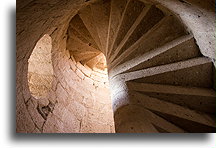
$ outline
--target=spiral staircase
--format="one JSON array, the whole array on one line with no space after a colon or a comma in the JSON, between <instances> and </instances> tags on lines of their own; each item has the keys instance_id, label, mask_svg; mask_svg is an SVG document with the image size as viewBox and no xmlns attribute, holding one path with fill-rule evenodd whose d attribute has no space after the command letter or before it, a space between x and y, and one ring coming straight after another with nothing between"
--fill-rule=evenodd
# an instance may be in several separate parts
<instances>
[{"instance_id":1,"label":"spiral staircase","mask_svg":"<svg viewBox=\"0 0 216 148\"><path fill-rule=\"evenodd\" d=\"M181 22L179 18L163 7L149 1L129 0L99 0L89 4L82 8L72 19L69 25L68 32L67 48L76 61L93 69L96 68L105 71L108 69L109 80L113 106L116 132L199 132L216 132L215 112L216 102L216 97L214 85L215 69L211 59L203 56L200 51L193 36Z\"/></svg>"}]
</instances>

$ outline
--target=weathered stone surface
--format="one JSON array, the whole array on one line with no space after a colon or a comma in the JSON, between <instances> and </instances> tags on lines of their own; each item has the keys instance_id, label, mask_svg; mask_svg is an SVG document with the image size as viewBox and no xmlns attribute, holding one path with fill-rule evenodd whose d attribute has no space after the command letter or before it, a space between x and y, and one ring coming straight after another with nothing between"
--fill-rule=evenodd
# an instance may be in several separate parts
<instances>
[{"instance_id":1,"label":"weathered stone surface","mask_svg":"<svg viewBox=\"0 0 216 148\"><path fill-rule=\"evenodd\" d=\"M42 125L43 127L44 121L45 121L41 115L38 111L37 109L38 105L37 101L32 99L35 99L33 98L30 100L28 101L26 105L27 105L27 109L33 121L37 126L37 129L38 127L41 131L42 129Z\"/></svg>"},{"instance_id":2,"label":"weathered stone surface","mask_svg":"<svg viewBox=\"0 0 216 148\"><path fill-rule=\"evenodd\" d=\"M78 120L77 119L75 115L67 109L66 109L62 116L61 120L63 121L63 131L66 133L78 133L80 128L80 121Z\"/></svg>"},{"instance_id":3,"label":"weathered stone surface","mask_svg":"<svg viewBox=\"0 0 216 148\"><path fill-rule=\"evenodd\" d=\"M80 119L80 121L84 118L85 118L87 111L87 110L83 104L82 106L82 104L75 101L71 103L68 108L70 112L74 114L79 121Z\"/></svg>"},{"instance_id":4,"label":"weathered stone surface","mask_svg":"<svg viewBox=\"0 0 216 148\"><path fill-rule=\"evenodd\" d=\"M21 133L29 133L33 132L33 131L35 127L35 125L29 113L26 108L25 104L21 104L23 105L20 105L18 109L16 111L16 121L17 125L16 132Z\"/></svg>"},{"instance_id":5,"label":"weathered stone surface","mask_svg":"<svg viewBox=\"0 0 216 148\"><path fill-rule=\"evenodd\" d=\"M58 118L54 115L52 114L49 115L51 116L48 116L47 120L44 125L43 129L43 133L62 133L63 131L63 122Z\"/></svg>"},{"instance_id":6,"label":"weathered stone surface","mask_svg":"<svg viewBox=\"0 0 216 148\"><path fill-rule=\"evenodd\" d=\"M82 70L76 69L76 71L75 71L78 77L82 80L86 77L85 76L81 71Z\"/></svg>"},{"instance_id":7,"label":"weathered stone surface","mask_svg":"<svg viewBox=\"0 0 216 148\"><path fill-rule=\"evenodd\" d=\"M76 62L72 60L69 60L69 62L71 69L75 72L77 67L76 66Z\"/></svg>"},{"instance_id":8,"label":"weathered stone surface","mask_svg":"<svg viewBox=\"0 0 216 148\"><path fill-rule=\"evenodd\" d=\"M64 104L65 106L68 105L68 94L65 90L60 83L57 85L57 88L56 93L58 100L58 102Z\"/></svg>"},{"instance_id":9,"label":"weathered stone surface","mask_svg":"<svg viewBox=\"0 0 216 148\"><path fill-rule=\"evenodd\" d=\"M96 121L88 119L87 117L85 121L84 119L81 124L81 133L108 133L112 132L110 130L110 126L106 124L96 122Z\"/></svg>"}]
</instances>

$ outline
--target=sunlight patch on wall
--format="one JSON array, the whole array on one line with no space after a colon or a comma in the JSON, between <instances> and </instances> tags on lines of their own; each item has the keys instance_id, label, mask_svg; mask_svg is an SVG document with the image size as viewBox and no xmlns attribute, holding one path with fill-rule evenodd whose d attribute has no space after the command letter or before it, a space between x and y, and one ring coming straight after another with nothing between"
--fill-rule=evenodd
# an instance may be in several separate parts
<instances>
[{"instance_id":1,"label":"sunlight patch on wall","mask_svg":"<svg viewBox=\"0 0 216 148\"><path fill-rule=\"evenodd\" d=\"M53 69L51 57L52 44L52 40L50 36L46 34L37 42L37 43L28 61L28 83L30 91L33 97L34 97L37 99L45 98L49 92L50 88L51 89L53 77Z\"/></svg>"}]
</instances>

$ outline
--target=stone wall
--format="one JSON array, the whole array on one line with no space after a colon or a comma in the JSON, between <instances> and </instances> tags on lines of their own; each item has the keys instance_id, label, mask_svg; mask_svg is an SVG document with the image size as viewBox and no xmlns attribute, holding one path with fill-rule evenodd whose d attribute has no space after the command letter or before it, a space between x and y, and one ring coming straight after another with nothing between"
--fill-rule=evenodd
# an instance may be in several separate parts
<instances>
[{"instance_id":1,"label":"stone wall","mask_svg":"<svg viewBox=\"0 0 216 148\"><path fill-rule=\"evenodd\" d=\"M32 95L26 102L20 110L24 111L28 119L29 117L29 123L26 123L26 130L30 132L57 133L95 133L109 133L114 132L114 128L113 115L111 106L111 102L109 90L108 78L106 73L101 73L100 70L92 70L88 67L76 62L66 49L66 40L64 39L59 42L61 49L57 49L53 48L52 53L52 61L54 72L54 78L48 95L42 97L37 94L37 98L35 98L35 93L31 91ZM38 66L28 69L32 76L32 71L37 71ZM35 82L29 81L30 87L36 83L43 83L40 80ZM48 67L39 67L41 71L46 69ZM32 67L32 63L30 61L29 67ZM36 78L40 78L41 76L35 75ZM35 56L33 53L33 57Z\"/></svg>"},{"instance_id":2,"label":"stone wall","mask_svg":"<svg viewBox=\"0 0 216 148\"><path fill-rule=\"evenodd\" d=\"M100 132L107 133L114 132L113 116L107 80L107 77L104 82L99 81L108 76L94 71L88 71L86 67L85 70L80 63L76 63L69 53L66 49L66 31L70 20L78 9L83 6L84 1L49 1L45 4L41 1L31 2L25 4L18 4L17 15L17 53L16 88L17 92L16 111L16 132L23 132L37 133L46 132L57 132L61 133L70 132L78 132L89 133ZM31 93L28 86L28 79L27 75L28 71L28 60L37 42L44 34L50 35L52 39L52 60L54 75L52 86L47 97L40 99L36 99Z\"/></svg>"},{"instance_id":3,"label":"stone wall","mask_svg":"<svg viewBox=\"0 0 216 148\"><path fill-rule=\"evenodd\" d=\"M92 133L96 132L98 133L103 132L107 133L114 132L113 119L111 104L107 80L105 83L97 80L101 79L100 75L105 77L106 75L100 74L84 67L81 63L76 63L72 56L71 58L67 50L60 52L56 51L53 55L54 62L56 82L53 85L51 96L50 98L55 105L54 110L48 116L45 124L44 125L43 132L77 132Z\"/></svg>"}]
</instances>

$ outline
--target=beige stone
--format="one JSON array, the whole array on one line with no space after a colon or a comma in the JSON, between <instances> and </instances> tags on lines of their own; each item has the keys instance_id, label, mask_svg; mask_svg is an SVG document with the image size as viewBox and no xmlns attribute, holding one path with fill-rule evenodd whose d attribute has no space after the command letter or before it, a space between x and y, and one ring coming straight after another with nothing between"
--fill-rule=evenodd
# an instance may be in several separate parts
<instances>
[{"instance_id":1,"label":"beige stone","mask_svg":"<svg viewBox=\"0 0 216 148\"><path fill-rule=\"evenodd\" d=\"M38 127L41 131L43 125L45 121L38 111L37 109L37 105L38 105L35 99L34 101L33 98L27 102L27 107L28 107L27 109L33 121L37 126L37 129Z\"/></svg>"},{"instance_id":2,"label":"beige stone","mask_svg":"<svg viewBox=\"0 0 216 148\"><path fill-rule=\"evenodd\" d=\"M88 110L84 107L85 106L80 103L76 101L73 102L72 101L68 107L68 110L75 115L77 119L81 121L84 117L85 118L87 111Z\"/></svg>"},{"instance_id":3,"label":"beige stone","mask_svg":"<svg viewBox=\"0 0 216 148\"><path fill-rule=\"evenodd\" d=\"M61 85L60 82L57 86L56 95L58 99L58 102L64 104L66 107L68 105L67 100L68 102L68 94Z\"/></svg>"}]
</instances>

